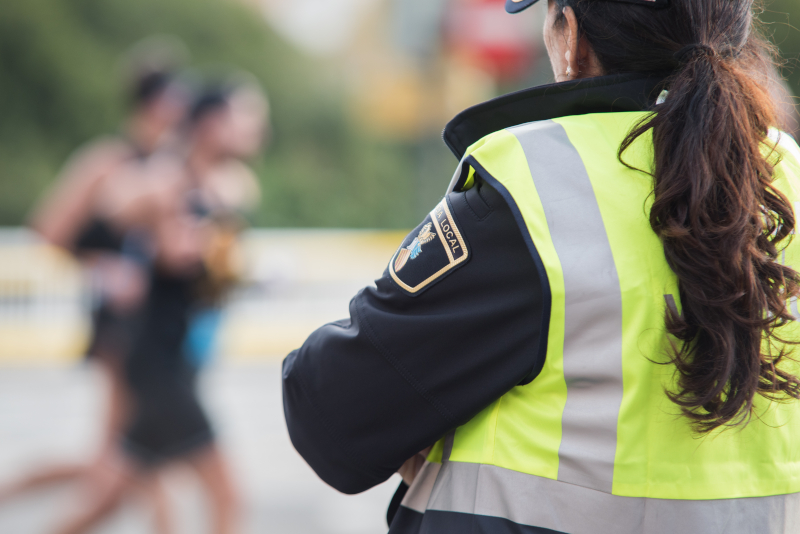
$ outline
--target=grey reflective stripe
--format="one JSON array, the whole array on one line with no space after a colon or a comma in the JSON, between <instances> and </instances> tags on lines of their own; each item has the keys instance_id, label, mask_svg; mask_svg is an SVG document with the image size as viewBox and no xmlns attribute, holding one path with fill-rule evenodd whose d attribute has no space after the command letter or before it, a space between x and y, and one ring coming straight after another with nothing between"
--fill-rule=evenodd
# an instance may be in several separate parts
<instances>
[{"instance_id":1,"label":"grey reflective stripe","mask_svg":"<svg viewBox=\"0 0 800 534\"><path fill-rule=\"evenodd\" d=\"M489 465L448 462L442 467L431 496L428 509L504 518L518 524L539 527L572 534L789 534L798 532L800 523L800 494L753 498L699 501L654 499L622 497L559 481L534 476Z\"/></svg>"},{"instance_id":2,"label":"grey reflective stripe","mask_svg":"<svg viewBox=\"0 0 800 534\"><path fill-rule=\"evenodd\" d=\"M683 314L678 311L677 305L673 294L665 294L664 297L667 307L675 316L683 318Z\"/></svg>"},{"instance_id":3,"label":"grey reflective stripe","mask_svg":"<svg viewBox=\"0 0 800 534\"><path fill-rule=\"evenodd\" d=\"M793 315L795 319L800 321L800 310L798 310L798 297L792 297L789 301L789 313ZM781 253L781 264L785 266L786 264L786 246ZM800 203L794 203L796 216L800 215L800 210L798 210ZM794 238L795 230L792 230L792 238Z\"/></svg>"},{"instance_id":4,"label":"grey reflective stripe","mask_svg":"<svg viewBox=\"0 0 800 534\"><path fill-rule=\"evenodd\" d=\"M442 465L438 463L431 463L426 461L406 493L401 503L404 506L423 514L428 506L430 497Z\"/></svg>"},{"instance_id":5,"label":"grey reflective stripe","mask_svg":"<svg viewBox=\"0 0 800 534\"><path fill-rule=\"evenodd\" d=\"M444 462L449 460L451 455L454 444L455 434L455 430L448 433L445 437L443 445L442 461Z\"/></svg>"},{"instance_id":6,"label":"grey reflective stripe","mask_svg":"<svg viewBox=\"0 0 800 534\"><path fill-rule=\"evenodd\" d=\"M456 185L459 181L461 177L464 170L464 163L466 155L459 163L449 184L446 192L445 196L453 191Z\"/></svg>"},{"instance_id":7,"label":"grey reflective stripe","mask_svg":"<svg viewBox=\"0 0 800 534\"><path fill-rule=\"evenodd\" d=\"M523 125L509 130L519 141L524 151L535 186L543 206L551 237L562 267L565 289L564 372L567 385L567 399L562 418L562 440L560 445L558 479L611 493L617 441L617 423L623 395L622 370L622 299L618 275L604 224L592 185L583 162L562 126L550 120Z\"/></svg>"}]
</instances>

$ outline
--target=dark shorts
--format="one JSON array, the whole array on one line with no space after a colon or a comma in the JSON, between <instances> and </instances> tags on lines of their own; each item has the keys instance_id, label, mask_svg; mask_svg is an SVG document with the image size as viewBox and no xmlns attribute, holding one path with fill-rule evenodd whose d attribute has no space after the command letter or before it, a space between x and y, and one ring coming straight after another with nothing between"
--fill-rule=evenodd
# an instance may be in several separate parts
<instances>
[{"instance_id":1,"label":"dark shorts","mask_svg":"<svg viewBox=\"0 0 800 534\"><path fill-rule=\"evenodd\" d=\"M130 418L123 434L123 444L125 449L137 463L144 467L154 466L189 455L209 446L215 440L212 427L198 397L196 385L197 370L183 353L194 300L194 287L191 280L154 275L146 304L142 311L142 322L130 351L125 359L124 376L131 400Z\"/></svg>"},{"instance_id":2,"label":"dark shorts","mask_svg":"<svg viewBox=\"0 0 800 534\"><path fill-rule=\"evenodd\" d=\"M105 304L101 304L92 314L91 321L91 335L86 354L87 359L91 360L104 359L110 359L116 362L121 361L129 351L137 330L137 314L123 314L113 310Z\"/></svg>"},{"instance_id":3,"label":"dark shorts","mask_svg":"<svg viewBox=\"0 0 800 534\"><path fill-rule=\"evenodd\" d=\"M181 365L178 369L162 368L160 373L153 373L147 379L130 383L131 403L130 419L123 433L123 447L137 464L144 468L157 466L179 458L184 458L209 446L214 442L213 429L196 393L196 374L190 367Z\"/></svg>"}]
</instances>

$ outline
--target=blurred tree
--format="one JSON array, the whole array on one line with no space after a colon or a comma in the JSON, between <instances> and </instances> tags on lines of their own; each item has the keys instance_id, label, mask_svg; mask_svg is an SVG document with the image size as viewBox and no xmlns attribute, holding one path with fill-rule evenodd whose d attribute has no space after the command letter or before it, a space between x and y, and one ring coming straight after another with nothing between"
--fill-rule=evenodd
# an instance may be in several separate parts
<instances>
[{"instance_id":1,"label":"blurred tree","mask_svg":"<svg viewBox=\"0 0 800 534\"><path fill-rule=\"evenodd\" d=\"M800 97L800 2L796 0L766 0L766 9L761 19L766 25L767 34L780 47L783 58L786 62L783 71L795 94Z\"/></svg>"},{"instance_id":2,"label":"blurred tree","mask_svg":"<svg viewBox=\"0 0 800 534\"><path fill-rule=\"evenodd\" d=\"M305 58L279 38L252 7L225 0L4 0L0 9L0 224L20 224L34 200L52 179L69 153L92 137L117 130L125 113L119 66L120 56L135 42L153 33L172 34L183 40L192 52L193 66L208 71L220 66L236 66L253 72L269 92L272 101L275 142L268 154L254 163L265 190L265 199L254 223L272 226L410 227L435 203L454 162L439 158L439 141L416 144L382 141L361 131L347 119L339 64ZM797 0L770 0L763 18L788 61L785 71L796 93L800 95L800 4Z\"/></svg>"},{"instance_id":3,"label":"blurred tree","mask_svg":"<svg viewBox=\"0 0 800 534\"><path fill-rule=\"evenodd\" d=\"M95 136L118 129L126 111L120 73L120 58L131 45L151 34L173 34L185 42L192 54L192 65L202 72L234 67L250 71L263 83L273 104L274 143L267 155L254 163L265 189L265 200L254 221L258 224L280 226L333 226L408 227L417 223L412 154L408 146L367 139L351 126L344 113L341 82L332 65L315 62L299 54L271 31L258 13L242 4L220 0L101 0L4 0L0 15L0 224L19 224L35 198L51 180L66 157L76 147Z\"/></svg>"},{"instance_id":4,"label":"blurred tree","mask_svg":"<svg viewBox=\"0 0 800 534\"><path fill-rule=\"evenodd\" d=\"M62 3L49 0L9 0L0 9L0 131L0 223L18 223L34 197L51 178L61 160L76 145L94 134L107 130L116 116L113 87L106 82L104 69L110 59L91 37L82 31L72 12Z\"/></svg>"}]
</instances>

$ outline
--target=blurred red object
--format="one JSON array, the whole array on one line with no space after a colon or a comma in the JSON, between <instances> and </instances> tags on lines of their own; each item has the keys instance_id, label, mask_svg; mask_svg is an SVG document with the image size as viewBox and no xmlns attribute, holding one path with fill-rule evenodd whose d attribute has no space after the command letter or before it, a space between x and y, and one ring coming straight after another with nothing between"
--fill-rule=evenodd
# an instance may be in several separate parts
<instances>
[{"instance_id":1,"label":"blurred red object","mask_svg":"<svg viewBox=\"0 0 800 534\"><path fill-rule=\"evenodd\" d=\"M537 36L531 25L532 18L521 16L510 16L504 11L505 0L453 0L447 12L445 22L446 40L453 53L467 57L478 66L489 73L499 82L515 81L525 76L532 66L533 62L538 55Z\"/></svg>"}]
</instances>

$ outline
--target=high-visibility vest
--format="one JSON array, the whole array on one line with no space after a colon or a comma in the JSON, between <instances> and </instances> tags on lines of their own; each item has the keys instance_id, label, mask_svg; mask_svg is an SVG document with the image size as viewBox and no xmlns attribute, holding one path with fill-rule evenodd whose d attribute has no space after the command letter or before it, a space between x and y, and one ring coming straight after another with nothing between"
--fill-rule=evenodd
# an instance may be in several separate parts
<instances>
[{"instance_id":1,"label":"high-visibility vest","mask_svg":"<svg viewBox=\"0 0 800 534\"><path fill-rule=\"evenodd\" d=\"M439 511L502 518L509 532L530 532L512 525L527 525L572 534L662 533L667 534L706 533L748 534L800 532L800 402L771 402L757 395L754 416L749 425L698 436L664 390L676 391L676 368L669 363L665 316L667 306L681 307L677 278L666 263L663 246L648 222L653 188L651 175L625 167L618 159L619 146L644 113L611 113L569 117L526 124L493 133L471 146L461 164L469 174L464 188L472 187L475 171L501 193L511 206L549 285L550 315L546 360L539 376L529 384L516 387L438 443L402 503L421 513ZM773 132L770 143L777 144L774 185L788 197L800 222L800 149L788 135ZM653 170L652 134L638 139L622 158L635 169ZM781 260L800 269L800 240L792 239ZM777 331L785 339L800 340L800 325L793 322ZM787 359L780 364L788 371L800 373L799 365ZM437 533L446 533L439 514ZM795 299L789 308L799 317Z\"/></svg>"}]
</instances>

